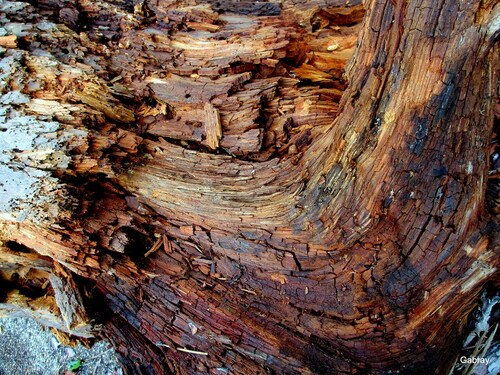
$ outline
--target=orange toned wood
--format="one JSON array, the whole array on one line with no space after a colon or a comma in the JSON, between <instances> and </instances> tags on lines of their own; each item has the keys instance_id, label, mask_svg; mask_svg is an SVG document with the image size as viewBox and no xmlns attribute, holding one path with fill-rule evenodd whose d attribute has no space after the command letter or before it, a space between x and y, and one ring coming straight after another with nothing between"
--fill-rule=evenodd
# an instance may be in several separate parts
<instances>
[{"instance_id":1,"label":"orange toned wood","mask_svg":"<svg viewBox=\"0 0 500 375\"><path fill-rule=\"evenodd\" d=\"M83 0L78 3L79 18L66 9L63 19L44 35L34 26L59 13L58 2L40 2L4 16L11 22L25 22L22 50L4 52L9 74L0 94L11 112L42 129L24 150L9 149L0 161L5 168L22 165L38 177L36 211L46 214L12 218L16 211L1 213L0 240L10 245L9 262L45 266L49 259L62 264L78 286L86 289L86 298L107 309L101 335L109 338L120 353L127 373L184 374L256 374L447 373L464 336L467 318L485 285L499 285L496 245L498 197L494 165L498 71L498 5L492 1L453 2L422 0L398 1L362 1L201 2L148 1L128 8L112 2ZM43 268L46 276L57 271Z\"/></svg>"}]
</instances>

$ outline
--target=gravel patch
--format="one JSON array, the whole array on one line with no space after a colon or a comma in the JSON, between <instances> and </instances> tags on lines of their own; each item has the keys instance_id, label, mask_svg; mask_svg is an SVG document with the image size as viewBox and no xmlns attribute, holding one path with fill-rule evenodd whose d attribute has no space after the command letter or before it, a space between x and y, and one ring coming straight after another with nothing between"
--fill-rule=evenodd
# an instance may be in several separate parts
<instances>
[{"instance_id":1,"label":"gravel patch","mask_svg":"<svg viewBox=\"0 0 500 375\"><path fill-rule=\"evenodd\" d=\"M67 374L90 375L122 375L122 370L115 353L110 344L102 341L95 343L90 350L80 345L74 348L62 345L51 332L45 329L34 320L26 318L0 318L0 375L52 375ZM73 365L73 371L69 370Z\"/></svg>"}]
</instances>

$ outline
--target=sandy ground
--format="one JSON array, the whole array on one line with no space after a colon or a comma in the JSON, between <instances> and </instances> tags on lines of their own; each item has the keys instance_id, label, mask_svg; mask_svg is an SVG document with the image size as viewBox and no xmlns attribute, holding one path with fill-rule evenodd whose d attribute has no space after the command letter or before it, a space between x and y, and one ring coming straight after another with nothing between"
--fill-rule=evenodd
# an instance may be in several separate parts
<instances>
[{"instance_id":1,"label":"sandy ground","mask_svg":"<svg viewBox=\"0 0 500 375\"><path fill-rule=\"evenodd\" d=\"M24 318L0 318L0 375L53 375L64 374L93 375L122 375L122 371L114 351L107 342L96 342L90 350L80 345L74 348L61 345L50 331L43 329L35 320ZM68 367L73 361L74 365L78 360L82 363L77 370L68 371Z\"/></svg>"}]
</instances>

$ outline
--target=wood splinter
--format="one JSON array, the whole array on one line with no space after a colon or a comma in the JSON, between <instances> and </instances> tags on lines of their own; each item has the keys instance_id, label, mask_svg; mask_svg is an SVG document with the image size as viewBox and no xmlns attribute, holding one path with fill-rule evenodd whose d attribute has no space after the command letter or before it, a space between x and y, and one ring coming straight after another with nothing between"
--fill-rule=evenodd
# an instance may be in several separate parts
<instances>
[{"instance_id":1,"label":"wood splinter","mask_svg":"<svg viewBox=\"0 0 500 375\"><path fill-rule=\"evenodd\" d=\"M61 8L61 2L31 2L29 6L3 7L0 25L4 33L17 33L21 51L1 47L2 72L0 96L10 114L1 125L8 147L1 162L2 186L0 238L2 293L2 305L14 313L27 310L50 326L81 335L92 334L93 317L78 318L86 301L102 323L96 335L109 339L120 354L125 373L175 373L184 374L219 372L241 375L272 372L289 374L366 373L448 374L465 335L467 318L483 289L498 286L500 264L495 248L498 164L487 162L486 153L496 159L494 116L500 119L500 106L495 103L499 61L496 23L500 10L493 1L477 1L459 8L452 1L311 1L235 2L231 13L215 1L142 2L131 8L110 0L80 1L77 8ZM74 13L85 14L85 29L80 28ZM74 297L81 289L88 292L81 301ZM51 262L65 265L60 273Z\"/></svg>"},{"instance_id":2,"label":"wood splinter","mask_svg":"<svg viewBox=\"0 0 500 375\"><path fill-rule=\"evenodd\" d=\"M160 248L163 243L164 245L164 241L162 237L159 237L151 248L151 249L147 251L144 255L146 257L147 257L151 254L155 252Z\"/></svg>"},{"instance_id":3,"label":"wood splinter","mask_svg":"<svg viewBox=\"0 0 500 375\"><path fill-rule=\"evenodd\" d=\"M256 292L248 289L242 288L240 288L240 290L246 293L252 294L253 295L257 295Z\"/></svg>"},{"instance_id":4,"label":"wood splinter","mask_svg":"<svg viewBox=\"0 0 500 375\"><path fill-rule=\"evenodd\" d=\"M8 48L17 48L17 36L15 35L8 35L6 36L0 36L0 46Z\"/></svg>"},{"instance_id":5,"label":"wood splinter","mask_svg":"<svg viewBox=\"0 0 500 375\"><path fill-rule=\"evenodd\" d=\"M219 147L219 142L222 136L222 131L220 119L218 111L210 102L207 102L204 107L206 115L206 119L204 124L206 136L206 141L208 148L215 149Z\"/></svg>"},{"instance_id":6,"label":"wood splinter","mask_svg":"<svg viewBox=\"0 0 500 375\"><path fill-rule=\"evenodd\" d=\"M192 354L199 355L207 356L208 354L207 352L203 352L194 350L192 350L185 348L176 348L176 350L183 352Z\"/></svg>"},{"instance_id":7,"label":"wood splinter","mask_svg":"<svg viewBox=\"0 0 500 375\"><path fill-rule=\"evenodd\" d=\"M172 253L172 248L170 242L165 234L161 237L163 238L163 247L165 252L169 254Z\"/></svg>"}]
</instances>

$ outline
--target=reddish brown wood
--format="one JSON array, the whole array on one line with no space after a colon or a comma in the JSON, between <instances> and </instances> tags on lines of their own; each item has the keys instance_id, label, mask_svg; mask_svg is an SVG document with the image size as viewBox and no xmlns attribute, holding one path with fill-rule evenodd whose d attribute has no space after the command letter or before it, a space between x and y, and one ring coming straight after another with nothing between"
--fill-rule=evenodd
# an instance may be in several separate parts
<instances>
[{"instance_id":1,"label":"reddish brown wood","mask_svg":"<svg viewBox=\"0 0 500 375\"><path fill-rule=\"evenodd\" d=\"M156 0L129 4L81 0L74 4L56 1L17 5L5 14L19 43L2 50L0 90L5 116L0 125L14 146L2 146L1 172L13 178L29 170L38 182L27 197L9 187L14 198L5 204L0 223L1 255L4 264L38 269L37 280L62 277L76 294L82 292L88 313L101 319L101 335L109 338L122 355L128 373L232 374L429 373L445 373L456 355L465 328L466 318L486 284L498 285L498 193L490 174L496 92L499 74L498 45L500 6L493 1L365 1L353 1L213 2L203 3ZM12 272L3 272L2 278L12 280ZM65 268L46 265L53 260ZM64 298L52 299L61 307ZM27 137L33 142L15 143Z\"/></svg>"}]
</instances>

